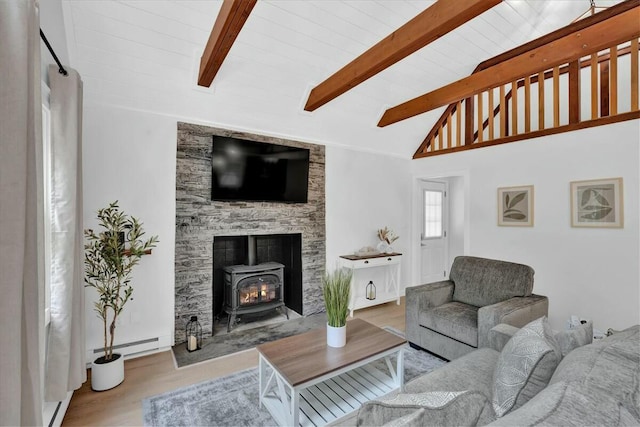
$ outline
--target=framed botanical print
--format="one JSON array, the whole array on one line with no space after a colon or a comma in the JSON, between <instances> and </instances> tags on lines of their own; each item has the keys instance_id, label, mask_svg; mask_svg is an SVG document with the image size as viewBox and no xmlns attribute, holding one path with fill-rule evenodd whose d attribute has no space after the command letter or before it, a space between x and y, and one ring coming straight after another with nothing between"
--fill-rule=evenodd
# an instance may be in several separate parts
<instances>
[{"instance_id":1,"label":"framed botanical print","mask_svg":"<svg viewBox=\"0 0 640 427\"><path fill-rule=\"evenodd\" d=\"M571 223L572 227L590 227L623 228L623 182L622 178L610 178L606 179L579 181L570 182L571 202Z\"/></svg>"},{"instance_id":2,"label":"framed botanical print","mask_svg":"<svg viewBox=\"0 0 640 427\"><path fill-rule=\"evenodd\" d=\"M522 226L529 227L533 226L534 208L534 187L532 186L506 187L498 188L498 226Z\"/></svg>"}]
</instances>

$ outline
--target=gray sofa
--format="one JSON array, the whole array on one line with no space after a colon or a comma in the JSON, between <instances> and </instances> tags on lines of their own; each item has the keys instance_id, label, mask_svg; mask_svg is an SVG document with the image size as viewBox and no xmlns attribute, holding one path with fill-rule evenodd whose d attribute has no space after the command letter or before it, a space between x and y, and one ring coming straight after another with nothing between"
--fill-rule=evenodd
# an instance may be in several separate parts
<instances>
[{"instance_id":1,"label":"gray sofa","mask_svg":"<svg viewBox=\"0 0 640 427\"><path fill-rule=\"evenodd\" d=\"M526 396L527 385L514 401L509 402L514 406L500 417L496 412L496 382L501 368L500 363L507 348L502 353L492 348L478 349L408 383L403 392L363 405L352 425L425 426L461 426L465 425L518 426L544 425L551 426L640 426L640 326L636 325L606 338L581 346L579 342L573 342L574 349L561 359L556 368L549 371L547 380L542 382L532 374L526 381L541 389ZM501 345L514 329L502 324L490 333L492 345ZM559 349L545 353L556 359Z\"/></svg>"},{"instance_id":2,"label":"gray sofa","mask_svg":"<svg viewBox=\"0 0 640 427\"><path fill-rule=\"evenodd\" d=\"M531 267L510 262L467 256L460 256L455 258L451 268L449 280L406 288L406 337L413 347L422 348L449 360L455 359L476 349L488 346L488 333L495 325L502 323L520 327L548 313L548 299L544 296L532 294L534 272Z\"/></svg>"}]
</instances>

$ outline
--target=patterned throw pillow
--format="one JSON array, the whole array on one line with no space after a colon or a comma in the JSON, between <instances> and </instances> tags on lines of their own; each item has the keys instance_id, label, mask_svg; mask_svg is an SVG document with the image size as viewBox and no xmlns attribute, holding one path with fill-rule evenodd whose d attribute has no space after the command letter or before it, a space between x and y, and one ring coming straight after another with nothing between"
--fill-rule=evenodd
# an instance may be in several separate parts
<instances>
[{"instance_id":1,"label":"patterned throw pillow","mask_svg":"<svg viewBox=\"0 0 640 427\"><path fill-rule=\"evenodd\" d=\"M592 343L593 339L593 324L591 320L587 322L569 330L564 330L556 333L554 337L558 343L561 349L562 357L565 357L568 353L576 348Z\"/></svg>"},{"instance_id":2,"label":"patterned throw pillow","mask_svg":"<svg viewBox=\"0 0 640 427\"><path fill-rule=\"evenodd\" d=\"M551 377L562 357L560 349L554 338L546 317L542 317L529 323L521 329L507 342L498 359L494 373L492 405L497 417L501 417L508 412L521 406L546 387Z\"/></svg>"}]
</instances>

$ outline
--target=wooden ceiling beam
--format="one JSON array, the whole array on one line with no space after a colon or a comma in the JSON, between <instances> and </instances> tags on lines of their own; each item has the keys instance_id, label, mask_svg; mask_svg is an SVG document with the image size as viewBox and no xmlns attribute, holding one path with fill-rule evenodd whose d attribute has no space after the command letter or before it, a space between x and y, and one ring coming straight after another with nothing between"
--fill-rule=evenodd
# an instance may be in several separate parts
<instances>
[{"instance_id":1,"label":"wooden ceiling beam","mask_svg":"<svg viewBox=\"0 0 640 427\"><path fill-rule=\"evenodd\" d=\"M547 43L527 49L515 48L508 59L501 59L469 76L453 83L388 109L379 121L378 126L383 127L409 118L474 95L481 92L558 65L567 63L609 47L629 40L640 35L640 26L638 22L638 13L640 9L640 0L629 0L575 24L581 23L581 29L565 34ZM612 9L616 13L609 12L606 19L602 19L599 15Z\"/></svg>"},{"instance_id":2,"label":"wooden ceiling beam","mask_svg":"<svg viewBox=\"0 0 640 427\"><path fill-rule=\"evenodd\" d=\"M557 30L542 36L536 39L493 57L480 63L473 72L476 72L488 68L515 57L524 53L543 46L549 43L593 25L594 23L601 22L628 10L632 9L640 4L637 0L626 1L605 9L590 17L573 22L570 24Z\"/></svg>"},{"instance_id":3,"label":"wooden ceiling beam","mask_svg":"<svg viewBox=\"0 0 640 427\"><path fill-rule=\"evenodd\" d=\"M201 58L198 79L198 85L208 87L210 86L230 50L240 31L244 25L257 1L258 0L224 0L211 32L203 54Z\"/></svg>"},{"instance_id":4,"label":"wooden ceiling beam","mask_svg":"<svg viewBox=\"0 0 640 427\"><path fill-rule=\"evenodd\" d=\"M498 4L502 0L439 0L431 6L349 63L324 81L312 89L304 108L307 111L313 111L361 83L451 31Z\"/></svg>"}]
</instances>

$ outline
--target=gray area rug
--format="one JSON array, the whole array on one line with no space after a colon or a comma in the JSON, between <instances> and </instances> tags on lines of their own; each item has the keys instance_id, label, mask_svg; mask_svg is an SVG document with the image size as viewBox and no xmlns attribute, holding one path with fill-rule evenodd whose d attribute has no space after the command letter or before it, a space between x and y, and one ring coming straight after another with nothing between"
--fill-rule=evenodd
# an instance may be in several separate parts
<instances>
[{"instance_id":1,"label":"gray area rug","mask_svg":"<svg viewBox=\"0 0 640 427\"><path fill-rule=\"evenodd\" d=\"M324 326L326 322L326 313L321 313L273 324L257 327L252 329L236 330L224 335L215 336L203 339L202 349L192 352L188 352L184 343L172 347L173 352L178 368L252 348L263 343L306 332L310 330Z\"/></svg>"},{"instance_id":2,"label":"gray area rug","mask_svg":"<svg viewBox=\"0 0 640 427\"><path fill-rule=\"evenodd\" d=\"M210 380L144 399L143 404L143 421L145 426L275 426L276 422L265 408L259 407L258 384L258 368L252 368L218 379ZM447 362L423 351L412 349L407 344L404 355L405 381L409 381L419 375L431 371ZM400 335L399 331L388 328L384 328ZM383 360L374 363L384 364Z\"/></svg>"}]
</instances>

